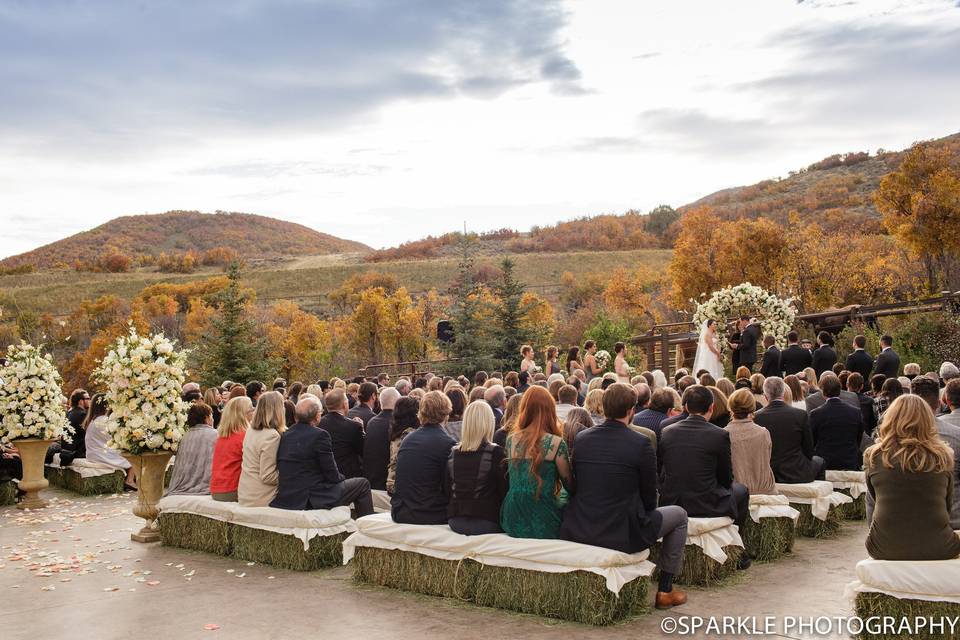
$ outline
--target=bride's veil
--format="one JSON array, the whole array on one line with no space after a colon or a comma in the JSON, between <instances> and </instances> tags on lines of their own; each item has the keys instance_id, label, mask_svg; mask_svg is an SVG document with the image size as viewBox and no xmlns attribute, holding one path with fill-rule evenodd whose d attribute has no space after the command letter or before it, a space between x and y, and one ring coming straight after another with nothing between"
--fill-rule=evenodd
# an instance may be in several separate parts
<instances>
[{"instance_id":1,"label":"bride's veil","mask_svg":"<svg viewBox=\"0 0 960 640\"><path fill-rule=\"evenodd\" d=\"M695 372L699 368L706 368L702 365L707 362L708 355L710 352L706 344L707 338L709 320L704 320L701 325L695 358L694 367Z\"/></svg>"}]
</instances>

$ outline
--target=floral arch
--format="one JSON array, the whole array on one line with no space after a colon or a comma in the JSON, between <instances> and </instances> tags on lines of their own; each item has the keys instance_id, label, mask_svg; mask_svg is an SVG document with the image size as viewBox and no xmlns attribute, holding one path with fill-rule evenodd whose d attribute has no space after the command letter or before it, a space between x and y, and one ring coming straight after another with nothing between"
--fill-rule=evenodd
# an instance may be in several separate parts
<instances>
[{"instance_id":1,"label":"floral arch","mask_svg":"<svg viewBox=\"0 0 960 640\"><path fill-rule=\"evenodd\" d=\"M776 338L778 346L782 347L786 346L788 334L792 329L797 313L790 298L784 299L770 293L764 289L746 282L716 291L703 303L698 303L693 319L698 328L705 320L712 319L723 327L729 318L745 315L755 316L759 321L764 335L772 335ZM720 341L724 346L726 341Z\"/></svg>"}]
</instances>

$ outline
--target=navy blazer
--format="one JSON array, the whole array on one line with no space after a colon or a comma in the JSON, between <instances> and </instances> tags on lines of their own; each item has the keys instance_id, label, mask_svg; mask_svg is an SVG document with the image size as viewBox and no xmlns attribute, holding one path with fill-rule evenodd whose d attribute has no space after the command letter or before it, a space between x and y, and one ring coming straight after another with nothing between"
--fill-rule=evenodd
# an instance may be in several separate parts
<instances>
[{"instance_id":1,"label":"navy blazer","mask_svg":"<svg viewBox=\"0 0 960 640\"><path fill-rule=\"evenodd\" d=\"M636 553L648 548L657 540L663 517L656 509L657 499L656 454L648 438L633 431L621 422L608 420L602 424L582 431L575 438L573 465L576 487L564 514L560 534L563 539L616 550L626 553Z\"/></svg>"},{"instance_id":2,"label":"navy blazer","mask_svg":"<svg viewBox=\"0 0 960 640\"><path fill-rule=\"evenodd\" d=\"M826 371L832 371L833 366L837 361L837 356L835 351L830 345L822 345L813 352L813 367L818 378Z\"/></svg>"},{"instance_id":3,"label":"navy blazer","mask_svg":"<svg viewBox=\"0 0 960 640\"><path fill-rule=\"evenodd\" d=\"M838 398L829 398L824 405L810 412L809 420L815 445L815 453L826 460L825 470L860 470L862 466L862 456L859 448L864 429L862 413L859 407L853 407Z\"/></svg>"},{"instance_id":4,"label":"navy blazer","mask_svg":"<svg viewBox=\"0 0 960 640\"><path fill-rule=\"evenodd\" d=\"M846 358L845 367L848 371L860 373L863 378L865 386L869 385L869 382L873 369L874 362L872 356L864 350L858 349L850 353Z\"/></svg>"},{"instance_id":5,"label":"navy blazer","mask_svg":"<svg viewBox=\"0 0 960 640\"><path fill-rule=\"evenodd\" d=\"M334 457L330 435L325 431L305 423L297 423L282 434L277 453L277 465L279 476L277 495L270 505L272 507L295 510L328 509L338 505L343 495L343 475L339 472Z\"/></svg>"},{"instance_id":6,"label":"navy blazer","mask_svg":"<svg viewBox=\"0 0 960 640\"><path fill-rule=\"evenodd\" d=\"M812 459L814 452L813 440L808 421L808 415L805 410L788 406L781 400L771 402L767 407L755 412L754 422L770 431L772 447L771 454L771 465L776 481L782 483L805 483L813 481L817 474L817 468Z\"/></svg>"},{"instance_id":7,"label":"navy blazer","mask_svg":"<svg viewBox=\"0 0 960 640\"><path fill-rule=\"evenodd\" d=\"M364 445L364 433L363 426L356 421L333 411L322 417L319 424L320 428L329 432L331 436L333 449L338 467L346 478L363 477L362 460Z\"/></svg>"},{"instance_id":8,"label":"navy blazer","mask_svg":"<svg viewBox=\"0 0 960 640\"><path fill-rule=\"evenodd\" d=\"M383 410L371 418L367 424L364 439L362 464L364 475L369 481L373 490L385 490L390 456L390 428L393 410Z\"/></svg>"},{"instance_id":9,"label":"navy blazer","mask_svg":"<svg viewBox=\"0 0 960 640\"><path fill-rule=\"evenodd\" d=\"M887 348L877 355L875 370L875 374L884 374L887 378L898 377L900 369L900 356L891 348Z\"/></svg>"},{"instance_id":10,"label":"navy blazer","mask_svg":"<svg viewBox=\"0 0 960 640\"><path fill-rule=\"evenodd\" d=\"M448 519L447 461L451 450L456 443L440 425L424 425L407 435L401 443L397 456L394 492L391 499L391 514L394 522L412 524L446 524Z\"/></svg>"},{"instance_id":11,"label":"navy blazer","mask_svg":"<svg viewBox=\"0 0 960 640\"><path fill-rule=\"evenodd\" d=\"M780 353L781 367L785 375L795 375L802 371L807 367L812 367L813 359L811 352L797 344L791 344Z\"/></svg>"},{"instance_id":12,"label":"navy blazer","mask_svg":"<svg viewBox=\"0 0 960 640\"><path fill-rule=\"evenodd\" d=\"M736 518L737 512L731 489L733 476L730 439L729 432L710 423L703 416L691 415L686 419L664 428L658 441L659 456L661 465L661 505L678 505L685 509L690 517L727 517Z\"/></svg>"}]
</instances>

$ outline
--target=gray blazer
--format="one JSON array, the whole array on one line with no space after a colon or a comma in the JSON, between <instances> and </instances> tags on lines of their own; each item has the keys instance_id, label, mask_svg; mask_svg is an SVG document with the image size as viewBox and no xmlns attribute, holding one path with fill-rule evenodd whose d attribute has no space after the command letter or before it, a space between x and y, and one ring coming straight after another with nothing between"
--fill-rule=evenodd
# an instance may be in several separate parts
<instances>
[{"instance_id":1,"label":"gray blazer","mask_svg":"<svg viewBox=\"0 0 960 640\"><path fill-rule=\"evenodd\" d=\"M806 405L806 409L808 413L824 405L826 400L820 391L807 397L805 401ZM843 390L840 394L840 399L851 406L860 409L860 403L858 395L855 393Z\"/></svg>"},{"instance_id":2,"label":"gray blazer","mask_svg":"<svg viewBox=\"0 0 960 640\"><path fill-rule=\"evenodd\" d=\"M937 418L937 428L940 436L953 450L955 459L954 482L955 487L960 486L960 410ZM960 530L960 490L955 488L953 495L953 503L950 515L950 525L955 530Z\"/></svg>"}]
</instances>

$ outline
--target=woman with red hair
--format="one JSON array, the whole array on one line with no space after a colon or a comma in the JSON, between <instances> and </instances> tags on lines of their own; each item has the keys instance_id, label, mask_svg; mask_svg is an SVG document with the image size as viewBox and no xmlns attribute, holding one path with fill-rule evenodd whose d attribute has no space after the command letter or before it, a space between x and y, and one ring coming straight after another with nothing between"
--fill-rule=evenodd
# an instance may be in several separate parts
<instances>
[{"instance_id":1,"label":"woman with red hair","mask_svg":"<svg viewBox=\"0 0 960 640\"><path fill-rule=\"evenodd\" d=\"M572 477L567 446L562 436L562 430L556 412L556 404L547 389L533 385L523 394L516 420L506 439L505 447L508 460L509 490L501 507L501 527L509 536L523 538L553 539L559 537L562 504L559 498L561 486L570 487Z\"/></svg>"}]
</instances>

